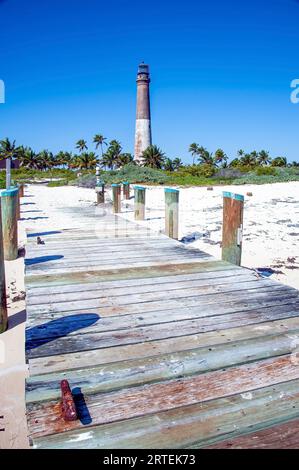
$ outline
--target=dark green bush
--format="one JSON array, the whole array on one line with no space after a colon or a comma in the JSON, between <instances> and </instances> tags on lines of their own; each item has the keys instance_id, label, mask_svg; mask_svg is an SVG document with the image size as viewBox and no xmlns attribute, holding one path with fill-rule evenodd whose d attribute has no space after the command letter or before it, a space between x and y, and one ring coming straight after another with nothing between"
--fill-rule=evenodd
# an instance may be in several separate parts
<instances>
[{"instance_id":1,"label":"dark green bush","mask_svg":"<svg viewBox=\"0 0 299 470\"><path fill-rule=\"evenodd\" d=\"M277 174L277 172L275 168L273 167L261 167L263 166L256 168L255 173L256 171L256 175L260 176L265 175L269 175L276 176Z\"/></svg>"},{"instance_id":2,"label":"dark green bush","mask_svg":"<svg viewBox=\"0 0 299 470\"><path fill-rule=\"evenodd\" d=\"M201 177L208 178L214 175L216 170L214 169L216 168L211 165L207 164L203 164L199 165L190 165L182 168L175 173L179 176L188 176Z\"/></svg>"},{"instance_id":3,"label":"dark green bush","mask_svg":"<svg viewBox=\"0 0 299 470\"><path fill-rule=\"evenodd\" d=\"M143 183L162 184L166 184L169 179L165 171L150 168L137 166L134 164L130 163L118 170L108 171L102 171L100 178L107 184L120 183L124 181L131 183ZM95 188L96 180L95 176L90 174L91 175L85 175L79 178L78 179L78 185L84 187Z\"/></svg>"}]
</instances>

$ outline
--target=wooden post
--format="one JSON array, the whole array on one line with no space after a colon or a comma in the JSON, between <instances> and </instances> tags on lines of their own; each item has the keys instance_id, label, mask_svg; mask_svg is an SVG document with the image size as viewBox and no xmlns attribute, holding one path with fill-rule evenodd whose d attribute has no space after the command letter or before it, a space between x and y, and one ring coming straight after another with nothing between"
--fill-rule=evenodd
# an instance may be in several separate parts
<instances>
[{"instance_id":1,"label":"wooden post","mask_svg":"<svg viewBox=\"0 0 299 470\"><path fill-rule=\"evenodd\" d=\"M17 220L20 220L21 217L20 212L20 203L21 205L20 196L20 188L21 187L17 186L18 191L17 196Z\"/></svg>"},{"instance_id":2,"label":"wooden post","mask_svg":"<svg viewBox=\"0 0 299 470\"><path fill-rule=\"evenodd\" d=\"M2 218L3 247L5 261L6 260L13 260L17 258L18 254L18 241L17 218L18 192L18 188L12 188L8 190L3 190L1 194Z\"/></svg>"},{"instance_id":3,"label":"wooden post","mask_svg":"<svg viewBox=\"0 0 299 470\"><path fill-rule=\"evenodd\" d=\"M2 224L1 219L1 199L0 201L0 294L1 298L0 313L0 334L6 331L8 323L7 314L7 306L6 293L5 272L5 268L3 250Z\"/></svg>"},{"instance_id":4,"label":"wooden post","mask_svg":"<svg viewBox=\"0 0 299 470\"><path fill-rule=\"evenodd\" d=\"M122 183L123 185L123 195L125 200L131 199L130 198L130 184L128 182L124 182Z\"/></svg>"},{"instance_id":5,"label":"wooden post","mask_svg":"<svg viewBox=\"0 0 299 470\"><path fill-rule=\"evenodd\" d=\"M242 243L243 223L243 218L244 196L228 192L223 192L223 224L222 247L222 260L227 261L233 264L240 266L241 262Z\"/></svg>"},{"instance_id":6,"label":"wooden post","mask_svg":"<svg viewBox=\"0 0 299 470\"><path fill-rule=\"evenodd\" d=\"M97 197L97 203L98 205L105 202L105 185L103 181L99 181L97 184L95 189Z\"/></svg>"},{"instance_id":7,"label":"wooden post","mask_svg":"<svg viewBox=\"0 0 299 470\"><path fill-rule=\"evenodd\" d=\"M20 197L24 197L24 184L19 184L19 193Z\"/></svg>"},{"instance_id":8,"label":"wooden post","mask_svg":"<svg viewBox=\"0 0 299 470\"><path fill-rule=\"evenodd\" d=\"M178 239L178 229L179 207L179 190L169 188L165 188L165 234L169 237L174 239Z\"/></svg>"},{"instance_id":9,"label":"wooden post","mask_svg":"<svg viewBox=\"0 0 299 470\"><path fill-rule=\"evenodd\" d=\"M11 157L7 157L9 158L6 158L6 188L7 190L10 189L11 185Z\"/></svg>"},{"instance_id":10,"label":"wooden post","mask_svg":"<svg viewBox=\"0 0 299 470\"><path fill-rule=\"evenodd\" d=\"M134 188L135 198L134 209L135 215L135 219L138 220L144 220L145 216L145 190L146 188L139 186L135 186Z\"/></svg>"},{"instance_id":11,"label":"wooden post","mask_svg":"<svg viewBox=\"0 0 299 470\"><path fill-rule=\"evenodd\" d=\"M113 205L113 212L116 213L120 213L121 211L121 185L119 184L112 184Z\"/></svg>"}]
</instances>

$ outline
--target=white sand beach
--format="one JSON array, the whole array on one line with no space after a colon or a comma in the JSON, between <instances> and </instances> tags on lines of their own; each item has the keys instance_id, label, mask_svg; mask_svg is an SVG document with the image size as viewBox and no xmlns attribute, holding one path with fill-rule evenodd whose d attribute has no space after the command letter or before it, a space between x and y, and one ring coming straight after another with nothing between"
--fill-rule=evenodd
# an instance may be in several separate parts
<instances>
[{"instance_id":1,"label":"white sand beach","mask_svg":"<svg viewBox=\"0 0 299 470\"><path fill-rule=\"evenodd\" d=\"M251 268L270 268L273 272L267 272L274 279L299 289L299 182L291 182L263 185L223 186L215 186L212 192L203 187L180 188L179 238L184 240L187 245L198 248L220 259L221 255L222 223L222 191L229 191L245 195L243 248L242 253L242 265ZM95 192L91 189L72 187L49 188L42 185L33 185L26 191L38 201L38 209L30 203L30 198L26 198L27 205L22 207L23 227L35 228L39 231L66 228L73 226L73 221L67 213L56 210L75 206L83 208L95 203ZM158 232L164 232L164 187L146 186L146 220L140 223ZM134 220L134 198L127 201L122 201L122 217ZM111 192L108 188L106 195L106 201L111 201ZM253 196L246 196L246 192L251 192ZM133 196L133 188L130 195ZM84 217L81 224L84 225Z\"/></svg>"},{"instance_id":2,"label":"white sand beach","mask_svg":"<svg viewBox=\"0 0 299 470\"><path fill-rule=\"evenodd\" d=\"M200 187L180 188L180 225L179 237L192 247L196 247L218 258L221 258L222 214L222 191L236 192L245 196L243 249L242 265L251 268L271 268L268 274L274 279L299 289L299 182L268 185L257 185L214 187L212 192ZM4 417L0 427L5 427L5 432L0 432L0 448L24 448L28 447L24 400L24 382L27 372L24 354L24 341L25 313L23 265L25 259L21 257L15 261L6 262L10 325L9 330L1 336L0 346L5 356L5 360L0 361L0 378L1 413ZM69 187L49 188L43 185L32 185L26 188L25 196L22 200L19 245L25 246L25 229L32 229L41 232L73 227L75 222L67 211L67 207L76 207L82 211L82 226L87 226L84 217L84 208L94 205L96 211L94 190L85 188ZM140 223L159 232L164 232L164 187L147 187L146 195L146 220ZM122 217L133 220L134 198L122 202ZM111 200L111 192L108 188L106 196L107 202ZM252 196L246 196L246 192L252 192Z\"/></svg>"}]
</instances>

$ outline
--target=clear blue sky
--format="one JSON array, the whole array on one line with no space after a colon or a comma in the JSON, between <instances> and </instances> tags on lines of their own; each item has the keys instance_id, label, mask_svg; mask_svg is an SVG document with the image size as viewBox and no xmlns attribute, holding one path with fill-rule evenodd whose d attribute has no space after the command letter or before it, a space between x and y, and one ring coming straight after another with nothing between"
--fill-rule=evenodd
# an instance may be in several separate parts
<instances>
[{"instance_id":1,"label":"clear blue sky","mask_svg":"<svg viewBox=\"0 0 299 470\"><path fill-rule=\"evenodd\" d=\"M36 151L46 148L55 152L64 149L73 150L75 142L82 137L90 141L95 133L102 133L109 139L115 138L121 141L125 151L133 152L134 143L135 95L135 80L138 63L143 60L150 64L152 81L151 85L153 141L171 157L179 156L186 162L192 160L187 150L190 143L197 142L212 151L222 147L231 158L240 147L247 151L265 149L270 151L272 156L282 155L291 160L299 160L299 106L290 102L290 82L299 76L298 46L299 42L299 1L293 0L210 1L192 0L126 0L55 0L49 1L0 0L0 77L6 84L6 104L0 104L0 137L16 139L18 144L31 145Z\"/></svg>"}]
</instances>

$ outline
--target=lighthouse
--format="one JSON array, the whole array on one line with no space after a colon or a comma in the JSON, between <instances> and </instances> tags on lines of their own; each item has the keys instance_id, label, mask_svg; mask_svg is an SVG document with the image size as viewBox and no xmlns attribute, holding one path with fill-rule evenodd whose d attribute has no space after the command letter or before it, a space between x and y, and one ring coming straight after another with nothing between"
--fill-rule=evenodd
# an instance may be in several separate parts
<instances>
[{"instance_id":1,"label":"lighthouse","mask_svg":"<svg viewBox=\"0 0 299 470\"><path fill-rule=\"evenodd\" d=\"M150 98L149 87L150 83L149 66L143 63L141 63L138 68L137 77L137 95L136 118L135 145L134 160L140 163L142 162L142 154L145 149L152 144L151 127L150 104Z\"/></svg>"}]
</instances>

